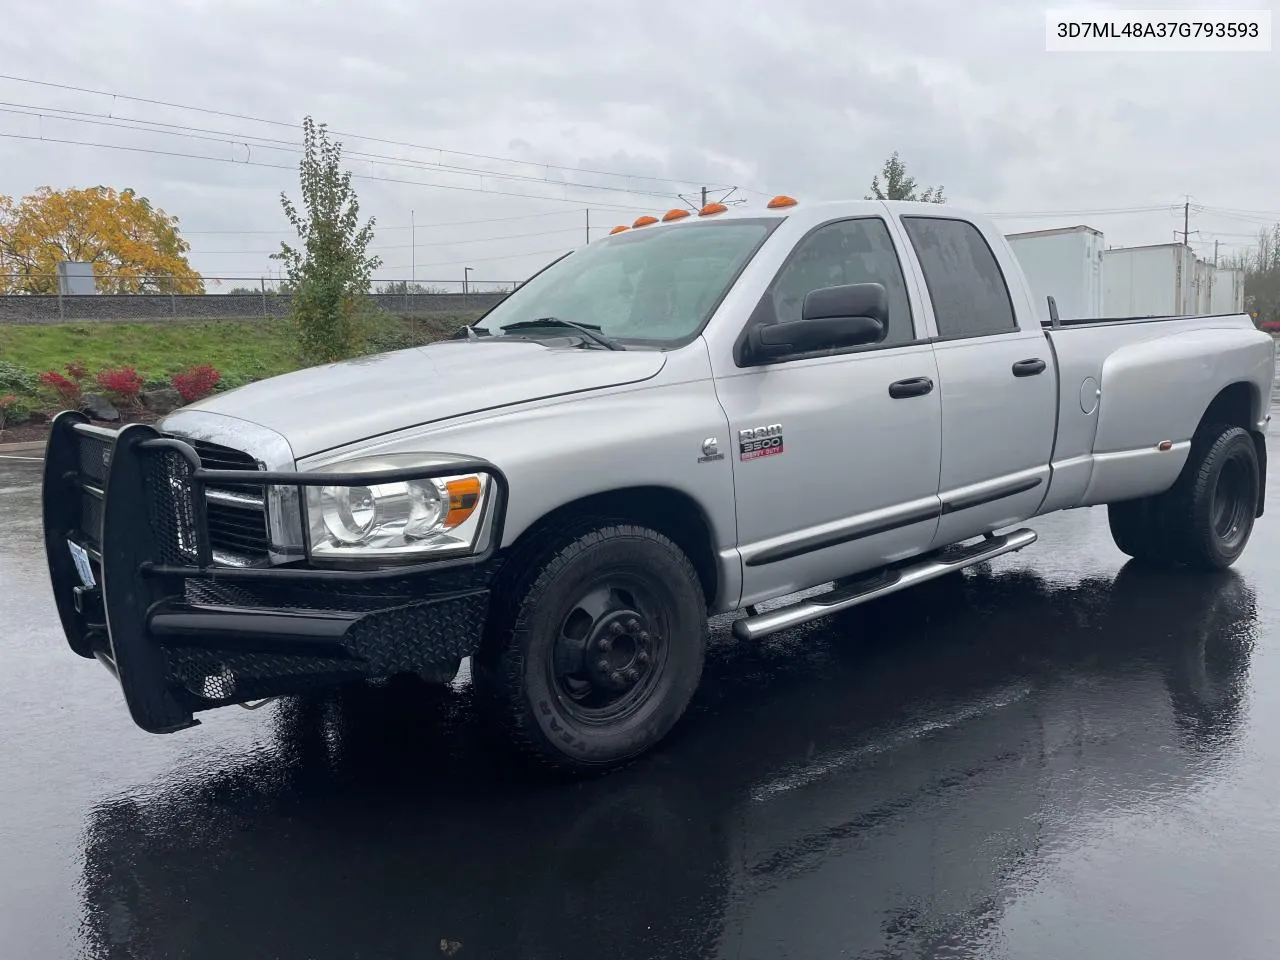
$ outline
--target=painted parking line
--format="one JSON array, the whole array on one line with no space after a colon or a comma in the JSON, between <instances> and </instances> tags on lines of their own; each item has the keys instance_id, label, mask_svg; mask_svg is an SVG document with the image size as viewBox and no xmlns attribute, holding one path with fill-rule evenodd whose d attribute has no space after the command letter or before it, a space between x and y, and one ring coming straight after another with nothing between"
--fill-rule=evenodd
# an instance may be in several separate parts
<instances>
[{"instance_id":1,"label":"painted parking line","mask_svg":"<svg viewBox=\"0 0 1280 960\"><path fill-rule=\"evenodd\" d=\"M0 460L12 460L36 462L43 462L43 457L30 457L11 455L0 455Z\"/></svg>"}]
</instances>

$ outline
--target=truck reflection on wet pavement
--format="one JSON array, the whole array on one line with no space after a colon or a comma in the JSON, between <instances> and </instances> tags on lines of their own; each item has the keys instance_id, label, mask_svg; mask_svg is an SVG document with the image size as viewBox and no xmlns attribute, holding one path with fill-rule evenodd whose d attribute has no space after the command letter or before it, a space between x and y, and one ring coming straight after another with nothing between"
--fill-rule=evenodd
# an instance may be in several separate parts
<instances>
[{"instance_id":1,"label":"truck reflection on wet pavement","mask_svg":"<svg viewBox=\"0 0 1280 960\"><path fill-rule=\"evenodd\" d=\"M1024 554L753 645L733 642L719 621L701 693L675 737L654 754L620 773L585 783L533 782L512 770L475 721L467 688L429 692L414 684L355 687L332 697L285 702L160 739L133 729L105 670L66 655L47 594L33 527L0 548L0 592L18 620L0 631L8 665L0 686L12 746L6 748L0 954L16 957L672 957L1274 957L1280 926L1268 893L1278 888L1275 734L1280 721L1280 677L1274 664L1276 599L1266 594L1280 560L1268 515L1238 571L1212 577L1143 570L1112 549L1100 509L1040 520L1041 544ZM35 511L31 492L1 494L5 508ZM0 469L0 487L31 482Z\"/></svg>"}]
</instances>

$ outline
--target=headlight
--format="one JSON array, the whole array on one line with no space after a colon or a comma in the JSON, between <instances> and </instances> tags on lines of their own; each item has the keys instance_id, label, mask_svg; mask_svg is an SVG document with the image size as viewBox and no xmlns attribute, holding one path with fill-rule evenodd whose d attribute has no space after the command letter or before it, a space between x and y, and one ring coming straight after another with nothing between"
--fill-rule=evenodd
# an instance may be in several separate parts
<instances>
[{"instance_id":1,"label":"headlight","mask_svg":"<svg viewBox=\"0 0 1280 960\"><path fill-rule=\"evenodd\" d=\"M460 474L444 477L358 485L307 486L307 507L311 556L318 559L380 560L384 559L409 560L443 554L463 554L476 552L486 523L490 478L482 474ZM354 473L405 469L405 462L389 458L334 465L323 469L327 473Z\"/></svg>"}]
</instances>

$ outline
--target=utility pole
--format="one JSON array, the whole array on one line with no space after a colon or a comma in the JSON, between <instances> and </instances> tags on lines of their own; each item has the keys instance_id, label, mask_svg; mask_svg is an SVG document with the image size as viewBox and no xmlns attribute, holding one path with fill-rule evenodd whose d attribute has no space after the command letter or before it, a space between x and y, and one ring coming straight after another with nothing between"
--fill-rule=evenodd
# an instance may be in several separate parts
<instances>
[{"instance_id":1,"label":"utility pole","mask_svg":"<svg viewBox=\"0 0 1280 960\"><path fill-rule=\"evenodd\" d=\"M746 202L746 198L730 199L739 188L735 186L727 188L710 188L703 186L700 190L701 203L696 203L696 196L691 198L683 194L677 194L678 198L683 201L692 209L696 211L700 210L706 206L710 200L707 193L714 189L720 189L724 191L723 195L713 202L728 204L740 204Z\"/></svg>"},{"instance_id":2,"label":"utility pole","mask_svg":"<svg viewBox=\"0 0 1280 960\"><path fill-rule=\"evenodd\" d=\"M414 212L411 208L411 283L416 283L416 226L414 218Z\"/></svg>"},{"instance_id":3,"label":"utility pole","mask_svg":"<svg viewBox=\"0 0 1280 960\"><path fill-rule=\"evenodd\" d=\"M1214 254L1214 259L1213 263L1214 269L1209 275L1207 312L1211 315L1214 311L1213 293L1216 280L1219 257L1218 249L1219 245L1219 240L1215 239Z\"/></svg>"},{"instance_id":4,"label":"utility pole","mask_svg":"<svg viewBox=\"0 0 1280 960\"><path fill-rule=\"evenodd\" d=\"M1189 196L1184 204L1184 219L1183 242L1185 245L1189 240Z\"/></svg>"},{"instance_id":5,"label":"utility pole","mask_svg":"<svg viewBox=\"0 0 1280 960\"><path fill-rule=\"evenodd\" d=\"M585 240L588 245L590 241L590 212L589 208L585 210L585 221L586 233Z\"/></svg>"}]
</instances>

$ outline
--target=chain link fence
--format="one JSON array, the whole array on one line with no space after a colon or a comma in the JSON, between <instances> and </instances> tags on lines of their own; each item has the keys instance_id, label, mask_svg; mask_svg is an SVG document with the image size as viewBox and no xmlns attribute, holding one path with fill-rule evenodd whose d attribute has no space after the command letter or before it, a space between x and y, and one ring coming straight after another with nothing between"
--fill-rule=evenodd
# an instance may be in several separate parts
<instances>
[{"instance_id":1,"label":"chain link fence","mask_svg":"<svg viewBox=\"0 0 1280 960\"><path fill-rule=\"evenodd\" d=\"M208 292L201 294L154 293L73 295L64 293L0 295L0 324L30 323L45 324L72 321L150 321L285 317L290 312L291 294L283 283L263 278L225 277L203 277ZM376 307L402 316L419 317L482 312L490 308L520 284L510 281L433 282L375 281L368 299ZM50 279L50 289L58 289L57 276L48 278L23 277L24 281Z\"/></svg>"}]
</instances>

